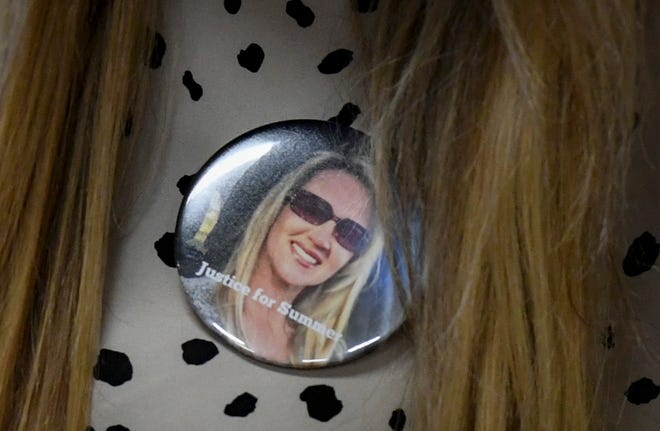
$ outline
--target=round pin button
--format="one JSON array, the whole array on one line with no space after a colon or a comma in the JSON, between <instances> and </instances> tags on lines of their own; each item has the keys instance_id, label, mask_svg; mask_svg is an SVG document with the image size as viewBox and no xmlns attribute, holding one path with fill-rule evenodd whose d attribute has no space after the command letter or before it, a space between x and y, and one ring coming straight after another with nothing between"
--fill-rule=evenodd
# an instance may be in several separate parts
<instances>
[{"instance_id":1,"label":"round pin button","mask_svg":"<svg viewBox=\"0 0 660 431\"><path fill-rule=\"evenodd\" d=\"M294 120L263 126L236 138L221 149L200 169L182 203L178 216L175 254L182 285L198 316L230 345L253 358L275 365L303 368L335 365L362 355L388 338L404 322L404 307L394 286L391 268L383 250L384 234L375 209L372 167L368 139L353 129L329 122L310 120Z\"/></svg>"}]
</instances>

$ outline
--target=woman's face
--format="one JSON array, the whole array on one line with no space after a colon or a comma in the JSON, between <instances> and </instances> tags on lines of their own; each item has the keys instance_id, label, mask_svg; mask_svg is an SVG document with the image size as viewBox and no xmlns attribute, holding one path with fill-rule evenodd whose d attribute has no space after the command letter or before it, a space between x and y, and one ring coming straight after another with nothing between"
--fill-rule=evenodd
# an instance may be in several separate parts
<instances>
[{"instance_id":1,"label":"woman's face","mask_svg":"<svg viewBox=\"0 0 660 431\"><path fill-rule=\"evenodd\" d=\"M289 286L303 287L321 284L333 276L353 257L354 253L338 243L333 233L337 223L332 219L317 225L310 223L294 212L287 203L283 208L272 226L267 238L263 255L275 276ZM368 230L371 229L372 202L364 185L352 175L342 170L326 170L320 172L301 188L326 201L331 205L334 216L340 219L350 219Z\"/></svg>"}]
</instances>

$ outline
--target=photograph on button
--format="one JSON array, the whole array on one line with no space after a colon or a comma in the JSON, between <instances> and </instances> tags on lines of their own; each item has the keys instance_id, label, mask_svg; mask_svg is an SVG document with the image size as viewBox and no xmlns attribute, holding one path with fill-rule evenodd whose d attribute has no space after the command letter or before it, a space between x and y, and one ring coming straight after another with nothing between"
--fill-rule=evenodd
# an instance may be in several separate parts
<instances>
[{"instance_id":1,"label":"photograph on button","mask_svg":"<svg viewBox=\"0 0 660 431\"><path fill-rule=\"evenodd\" d=\"M383 232L376 213L371 163L368 148L364 143L323 148L287 148L287 142L280 141L239 174L212 175L213 164L200 174L217 179L216 183L199 177L186 205L196 198L204 202L194 204L202 209L188 212L194 215L185 245L186 263L181 275L184 287L204 319L231 344L254 357L274 364L298 367L314 367L338 363L360 354L389 335L401 322L403 315L385 256Z\"/></svg>"}]
</instances>

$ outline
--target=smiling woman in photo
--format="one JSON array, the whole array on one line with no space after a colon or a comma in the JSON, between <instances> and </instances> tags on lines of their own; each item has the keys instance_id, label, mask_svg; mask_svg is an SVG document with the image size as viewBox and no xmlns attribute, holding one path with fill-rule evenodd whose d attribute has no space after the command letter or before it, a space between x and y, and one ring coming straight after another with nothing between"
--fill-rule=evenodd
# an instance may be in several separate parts
<instances>
[{"instance_id":1,"label":"smiling woman in photo","mask_svg":"<svg viewBox=\"0 0 660 431\"><path fill-rule=\"evenodd\" d=\"M226 330L246 342L255 355L279 363L319 364L343 353L342 332L346 327L357 298L382 252L382 232L376 219L370 170L366 161L360 158L350 159L335 153L323 152L317 154L285 177L272 188L251 216L242 238L223 272L235 275L237 281L248 285L254 293L248 298L234 290L218 286L218 308ZM266 295L270 301L258 302L260 295Z\"/></svg>"}]
</instances>

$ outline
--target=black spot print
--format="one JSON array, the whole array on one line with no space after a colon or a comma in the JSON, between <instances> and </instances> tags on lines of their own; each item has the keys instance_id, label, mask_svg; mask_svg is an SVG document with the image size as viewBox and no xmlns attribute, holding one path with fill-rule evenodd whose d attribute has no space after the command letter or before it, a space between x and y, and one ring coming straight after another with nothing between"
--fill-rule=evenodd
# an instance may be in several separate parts
<instances>
[{"instance_id":1,"label":"black spot print","mask_svg":"<svg viewBox=\"0 0 660 431\"><path fill-rule=\"evenodd\" d=\"M611 325L608 325L608 326L605 333L602 338L602 345L608 349L611 349L615 347L615 335L613 329Z\"/></svg>"},{"instance_id":2,"label":"black spot print","mask_svg":"<svg viewBox=\"0 0 660 431\"><path fill-rule=\"evenodd\" d=\"M106 349L101 349L95 366L93 370L93 375L95 379L105 382L113 386L119 386L132 379L133 372L133 368L129 358L125 353Z\"/></svg>"},{"instance_id":3,"label":"black spot print","mask_svg":"<svg viewBox=\"0 0 660 431\"><path fill-rule=\"evenodd\" d=\"M324 422L328 421L341 412L343 405L341 401L337 399L333 388L326 385L317 385L307 387L300 395L300 399L306 403L309 416L319 421Z\"/></svg>"},{"instance_id":4,"label":"black spot print","mask_svg":"<svg viewBox=\"0 0 660 431\"><path fill-rule=\"evenodd\" d=\"M245 50L241 50L237 56L238 61L239 65L243 67L251 72L256 73L260 68L263 62L265 55L263 49L259 45L255 43L251 43Z\"/></svg>"},{"instance_id":5,"label":"black spot print","mask_svg":"<svg viewBox=\"0 0 660 431\"><path fill-rule=\"evenodd\" d=\"M322 62L318 65L318 69L321 73L326 74L334 74L338 73L350 64L353 58L353 52L349 50L345 49L338 49L326 55Z\"/></svg>"},{"instance_id":6,"label":"black spot print","mask_svg":"<svg viewBox=\"0 0 660 431\"><path fill-rule=\"evenodd\" d=\"M305 28L310 26L314 22L315 16L312 10L307 6L303 4L301 0L289 0L286 4L286 13L291 17L296 20L297 24L301 27Z\"/></svg>"},{"instance_id":7,"label":"black spot print","mask_svg":"<svg viewBox=\"0 0 660 431\"><path fill-rule=\"evenodd\" d=\"M660 387L655 385L651 379L645 377L631 384L625 394L626 397L629 402L636 405L644 404L648 403L657 397L660 393Z\"/></svg>"},{"instance_id":8,"label":"black spot print","mask_svg":"<svg viewBox=\"0 0 660 431\"><path fill-rule=\"evenodd\" d=\"M183 360L188 364L193 365L200 365L205 363L214 358L219 353L218 349L214 343L209 341L198 339L193 339L181 344Z\"/></svg>"},{"instance_id":9,"label":"black spot print","mask_svg":"<svg viewBox=\"0 0 660 431\"><path fill-rule=\"evenodd\" d=\"M192 73L189 71L185 71L183 77L182 81L184 85L188 90L190 94L191 99L194 101L198 101L202 97L203 93L203 89L201 85L194 81Z\"/></svg>"},{"instance_id":10,"label":"black spot print","mask_svg":"<svg viewBox=\"0 0 660 431\"><path fill-rule=\"evenodd\" d=\"M378 0L357 0L357 6L358 12L363 13L367 13L376 11L378 6Z\"/></svg>"},{"instance_id":11,"label":"black spot print","mask_svg":"<svg viewBox=\"0 0 660 431\"><path fill-rule=\"evenodd\" d=\"M179 190L182 195L187 195L194 184L196 177L195 175L184 175L177 181L176 186Z\"/></svg>"},{"instance_id":12,"label":"black spot print","mask_svg":"<svg viewBox=\"0 0 660 431\"><path fill-rule=\"evenodd\" d=\"M639 275L647 271L653 267L660 251L660 247L657 243L653 235L648 232L645 232L635 239L628 249L627 253L623 261L623 270L626 275L631 277Z\"/></svg>"},{"instance_id":13,"label":"black spot print","mask_svg":"<svg viewBox=\"0 0 660 431\"><path fill-rule=\"evenodd\" d=\"M633 118L633 125L632 130L636 130L638 127L640 123L641 118L639 112L635 112Z\"/></svg>"},{"instance_id":14,"label":"black spot print","mask_svg":"<svg viewBox=\"0 0 660 431\"><path fill-rule=\"evenodd\" d=\"M224 7L226 11L230 14L236 14L240 10L241 4L241 0L224 0Z\"/></svg>"},{"instance_id":15,"label":"black spot print","mask_svg":"<svg viewBox=\"0 0 660 431\"><path fill-rule=\"evenodd\" d=\"M250 394L246 392L236 398L229 404L225 405L224 413L229 416L236 417L245 417L254 411L256 407L257 398Z\"/></svg>"},{"instance_id":16,"label":"black spot print","mask_svg":"<svg viewBox=\"0 0 660 431\"><path fill-rule=\"evenodd\" d=\"M107 428L106 431L130 431L129 428L125 427L122 425L114 425Z\"/></svg>"},{"instance_id":17,"label":"black spot print","mask_svg":"<svg viewBox=\"0 0 660 431\"><path fill-rule=\"evenodd\" d=\"M85 431L95 431L93 427L89 426L87 427L86 427Z\"/></svg>"},{"instance_id":18,"label":"black spot print","mask_svg":"<svg viewBox=\"0 0 660 431\"><path fill-rule=\"evenodd\" d=\"M341 109L337 116L332 117L327 121L333 122L349 127L355 120L361 112L360 108L356 105L351 103L346 103Z\"/></svg>"},{"instance_id":19,"label":"black spot print","mask_svg":"<svg viewBox=\"0 0 660 431\"><path fill-rule=\"evenodd\" d=\"M150 68L155 69L159 68L161 66L163 57L164 57L166 50L166 45L165 41L163 37L160 33L156 32L155 36L154 45L153 45L149 64Z\"/></svg>"},{"instance_id":20,"label":"black spot print","mask_svg":"<svg viewBox=\"0 0 660 431\"><path fill-rule=\"evenodd\" d=\"M401 409L395 409L392 413L390 418L388 424L391 429L395 431L403 431L406 421L406 417L405 412Z\"/></svg>"},{"instance_id":21,"label":"black spot print","mask_svg":"<svg viewBox=\"0 0 660 431\"><path fill-rule=\"evenodd\" d=\"M158 240L154 243L154 247L156 251L158 256L164 264L172 268L176 268L176 263L174 246L175 242L175 233L167 232Z\"/></svg>"}]
</instances>

